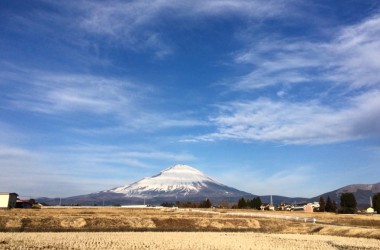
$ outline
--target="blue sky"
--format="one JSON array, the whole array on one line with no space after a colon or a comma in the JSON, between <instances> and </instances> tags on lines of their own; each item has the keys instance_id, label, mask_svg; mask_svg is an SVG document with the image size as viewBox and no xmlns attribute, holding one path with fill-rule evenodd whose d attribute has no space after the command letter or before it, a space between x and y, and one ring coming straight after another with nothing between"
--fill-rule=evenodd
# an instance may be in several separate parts
<instances>
[{"instance_id":1,"label":"blue sky","mask_svg":"<svg viewBox=\"0 0 380 250\"><path fill-rule=\"evenodd\" d=\"M380 5L378 1L297 1L258 1L176 1L170 0L148 1L1 1L0 6L0 164L0 191L17 191L23 197L80 195L121 186L155 174L165 168L178 163L190 165L225 184L258 195L273 194L310 197L353 183L376 183L380 181Z\"/></svg>"}]
</instances>

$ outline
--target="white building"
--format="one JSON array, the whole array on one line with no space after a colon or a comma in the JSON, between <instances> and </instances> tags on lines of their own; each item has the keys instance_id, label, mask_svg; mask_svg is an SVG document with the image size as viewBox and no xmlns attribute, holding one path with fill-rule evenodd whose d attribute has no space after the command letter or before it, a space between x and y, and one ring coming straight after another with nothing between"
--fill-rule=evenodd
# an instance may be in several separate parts
<instances>
[{"instance_id":1,"label":"white building","mask_svg":"<svg viewBox=\"0 0 380 250\"><path fill-rule=\"evenodd\" d=\"M12 208L16 207L16 203L18 194L14 193L0 193L0 208Z\"/></svg>"}]
</instances>

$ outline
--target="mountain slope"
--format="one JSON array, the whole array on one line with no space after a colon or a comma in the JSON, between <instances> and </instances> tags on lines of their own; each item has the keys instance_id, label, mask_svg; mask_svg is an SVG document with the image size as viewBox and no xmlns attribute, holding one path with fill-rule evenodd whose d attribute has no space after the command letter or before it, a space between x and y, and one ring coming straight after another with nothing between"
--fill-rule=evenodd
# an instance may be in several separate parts
<instances>
[{"instance_id":1,"label":"mountain slope","mask_svg":"<svg viewBox=\"0 0 380 250\"><path fill-rule=\"evenodd\" d=\"M71 197L61 199L62 204L77 204L86 205L103 204L107 205L116 204L142 204L145 202L148 204L159 204L163 202L188 201L202 201L208 198L215 204L224 201L235 202L242 197L251 198L255 196L225 185L209 177L200 171L192 167L185 165L174 165L151 177L148 177L134 183L112 189L90 194ZM52 204L57 204L57 198L53 202L46 200L42 201Z\"/></svg>"},{"instance_id":2,"label":"mountain slope","mask_svg":"<svg viewBox=\"0 0 380 250\"><path fill-rule=\"evenodd\" d=\"M185 165L175 165L162 171L158 174L152 177L145 178L137 182L110 190L110 192L120 193L124 194L128 197L139 197L156 195L173 194L187 195L197 193L213 184L223 187L227 187L226 186L212 179L196 169Z\"/></svg>"},{"instance_id":3,"label":"mountain slope","mask_svg":"<svg viewBox=\"0 0 380 250\"><path fill-rule=\"evenodd\" d=\"M126 197L141 198L156 200L160 200L183 201L187 200L196 201L203 200L207 198L215 200L232 200L242 196L251 197L251 194L229 187L207 176L200 171L192 167L185 165L175 165L162 171L158 174L151 177L145 178L132 184L112 189L104 192L122 194Z\"/></svg>"},{"instance_id":4,"label":"mountain slope","mask_svg":"<svg viewBox=\"0 0 380 250\"><path fill-rule=\"evenodd\" d=\"M365 208L369 206L369 201L370 197L374 195L376 193L380 192L380 181L379 183L373 184L356 184L348 185L338 189L320 195L313 198L311 199L314 200L318 200L320 196L323 196L326 200L328 196L332 199L336 201L339 206L340 200L340 195L343 193L353 193L355 196L359 208Z\"/></svg>"}]
</instances>

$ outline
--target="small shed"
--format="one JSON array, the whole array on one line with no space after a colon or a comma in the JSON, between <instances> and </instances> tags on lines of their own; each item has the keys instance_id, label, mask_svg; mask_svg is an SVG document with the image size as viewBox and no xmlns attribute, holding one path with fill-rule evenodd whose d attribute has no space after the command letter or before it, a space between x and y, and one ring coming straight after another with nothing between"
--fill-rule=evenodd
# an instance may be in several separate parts
<instances>
[{"instance_id":1,"label":"small shed","mask_svg":"<svg viewBox=\"0 0 380 250\"><path fill-rule=\"evenodd\" d=\"M16 203L18 194L16 193L0 193L0 208L14 208L16 207Z\"/></svg>"}]
</instances>

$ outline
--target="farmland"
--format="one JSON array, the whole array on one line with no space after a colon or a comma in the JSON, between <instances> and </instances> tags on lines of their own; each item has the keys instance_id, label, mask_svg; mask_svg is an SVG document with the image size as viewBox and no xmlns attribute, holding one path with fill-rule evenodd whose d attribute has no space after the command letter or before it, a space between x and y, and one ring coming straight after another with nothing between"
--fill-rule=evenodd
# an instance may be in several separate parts
<instances>
[{"instance_id":1,"label":"farmland","mask_svg":"<svg viewBox=\"0 0 380 250\"><path fill-rule=\"evenodd\" d=\"M379 241L372 239L362 239L331 236L323 236L319 235L315 236L305 235L281 234L245 233L238 233L204 232L200 233L192 232L127 232L101 233L98 232L94 233L0 233L0 248L11 249L119 249L367 249L365 250L379 249Z\"/></svg>"},{"instance_id":2,"label":"farmland","mask_svg":"<svg viewBox=\"0 0 380 250\"><path fill-rule=\"evenodd\" d=\"M60 208L56 209L22 209L0 210L0 248L11 249L40 248L73 249L89 248L94 249L127 249L156 248L171 246L175 249L274 249L279 246L283 248L292 248L296 246L303 249L355 249L359 248L370 249L379 249L380 243L380 216L354 215L339 215L328 213L316 213L310 214L290 212L262 212L250 210L207 210L143 209L104 208ZM270 218L274 215L279 216L288 216L311 217L316 218L317 223L311 223L288 219Z\"/></svg>"}]
</instances>

